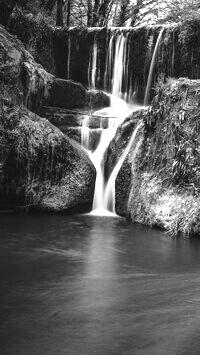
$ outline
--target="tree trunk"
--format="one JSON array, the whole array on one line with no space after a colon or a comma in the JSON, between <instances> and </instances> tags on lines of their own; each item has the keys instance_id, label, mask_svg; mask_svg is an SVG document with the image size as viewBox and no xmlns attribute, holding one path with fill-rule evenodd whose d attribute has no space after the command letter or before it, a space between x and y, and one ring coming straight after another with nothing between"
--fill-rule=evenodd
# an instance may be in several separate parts
<instances>
[{"instance_id":1,"label":"tree trunk","mask_svg":"<svg viewBox=\"0 0 200 355\"><path fill-rule=\"evenodd\" d=\"M17 0L1 0L0 3L0 23L6 26L8 21L9 17L11 14L14 8L17 3Z\"/></svg>"},{"instance_id":2,"label":"tree trunk","mask_svg":"<svg viewBox=\"0 0 200 355\"><path fill-rule=\"evenodd\" d=\"M130 25L133 27L134 27L137 20L137 17L139 13L141 8L142 8L143 4L143 0L137 0L137 2L133 9L131 23Z\"/></svg>"},{"instance_id":3,"label":"tree trunk","mask_svg":"<svg viewBox=\"0 0 200 355\"><path fill-rule=\"evenodd\" d=\"M68 0L67 3L67 27L71 26L70 25L70 21L71 11L71 0Z\"/></svg>"},{"instance_id":4,"label":"tree trunk","mask_svg":"<svg viewBox=\"0 0 200 355\"><path fill-rule=\"evenodd\" d=\"M93 9L92 22L92 26L96 26L96 23L97 25L99 18L99 16L98 11L99 13L100 0L95 0L94 6Z\"/></svg>"},{"instance_id":5,"label":"tree trunk","mask_svg":"<svg viewBox=\"0 0 200 355\"><path fill-rule=\"evenodd\" d=\"M87 26L90 27L92 26L92 0L87 0Z\"/></svg>"},{"instance_id":6,"label":"tree trunk","mask_svg":"<svg viewBox=\"0 0 200 355\"><path fill-rule=\"evenodd\" d=\"M121 3L120 9L120 13L118 22L118 26L120 27L124 26L127 19L127 12L128 6L130 1L128 0L122 0Z\"/></svg>"},{"instance_id":7,"label":"tree trunk","mask_svg":"<svg viewBox=\"0 0 200 355\"><path fill-rule=\"evenodd\" d=\"M101 5L99 9L99 25L100 27L105 25L105 19L106 19L108 14L107 13L108 8L111 0L104 0Z\"/></svg>"},{"instance_id":8,"label":"tree trunk","mask_svg":"<svg viewBox=\"0 0 200 355\"><path fill-rule=\"evenodd\" d=\"M56 22L56 26L63 26L63 0L57 0L57 13Z\"/></svg>"},{"instance_id":9,"label":"tree trunk","mask_svg":"<svg viewBox=\"0 0 200 355\"><path fill-rule=\"evenodd\" d=\"M50 11L51 12L52 12L56 2L56 0L47 0L45 3L44 9L45 7L45 9Z\"/></svg>"}]
</instances>

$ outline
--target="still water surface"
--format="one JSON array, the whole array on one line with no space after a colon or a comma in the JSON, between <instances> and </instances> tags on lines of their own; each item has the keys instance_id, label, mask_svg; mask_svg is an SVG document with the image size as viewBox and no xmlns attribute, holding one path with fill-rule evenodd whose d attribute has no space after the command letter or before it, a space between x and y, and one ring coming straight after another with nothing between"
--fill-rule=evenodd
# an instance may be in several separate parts
<instances>
[{"instance_id":1,"label":"still water surface","mask_svg":"<svg viewBox=\"0 0 200 355\"><path fill-rule=\"evenodd\" d=\"M200 354L200 244L197 240L171 239L162 232L137 225L131 225L121 218L89 216L84 215L72 216L23 216L22 215L0 215L0 278L1 282L0 297L0 355L125 355Z\"/></svg>"}]
</instances>

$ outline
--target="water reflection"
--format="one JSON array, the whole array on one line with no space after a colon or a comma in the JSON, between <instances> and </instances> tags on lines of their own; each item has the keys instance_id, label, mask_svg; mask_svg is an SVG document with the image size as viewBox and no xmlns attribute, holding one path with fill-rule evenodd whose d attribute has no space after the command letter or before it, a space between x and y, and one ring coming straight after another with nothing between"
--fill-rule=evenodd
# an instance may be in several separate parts
<instances>
[{"instance_id":1,"label":"water reflection","mask_svg":"<svg viewBox=\"0 0 200 355\"><path fill-rule=\"evenodd\" d=\"M2 355L63 354L77 355L150 354L199 354L200 300L200 255L199 242L181 239L170 239L162 232L130 224L120 218L89 216L13 216L0 216L0 276L1 280L0 307L1 320L0 329L0 351Z\"/></svg>"}]
</instances>

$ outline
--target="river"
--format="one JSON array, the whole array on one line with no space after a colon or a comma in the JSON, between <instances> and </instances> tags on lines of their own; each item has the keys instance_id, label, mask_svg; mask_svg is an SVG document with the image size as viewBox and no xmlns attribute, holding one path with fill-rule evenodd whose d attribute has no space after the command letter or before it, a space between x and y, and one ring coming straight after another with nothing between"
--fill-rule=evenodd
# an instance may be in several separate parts
<instances>
[{"instance_id":1,"label":"river","mask_svg":"<svg viewBox=\"0 0 200 355\"><path fill-rule=\"evenodd\" d=\"M0 300L0 354L5 355L138 355L200 354L200 241L170 238L164 232L137 225L131 225L121 218L84 215L69 216L61 215L52 216L0 214L0 277L1 281Z\"/></svg>"}]
</instances>

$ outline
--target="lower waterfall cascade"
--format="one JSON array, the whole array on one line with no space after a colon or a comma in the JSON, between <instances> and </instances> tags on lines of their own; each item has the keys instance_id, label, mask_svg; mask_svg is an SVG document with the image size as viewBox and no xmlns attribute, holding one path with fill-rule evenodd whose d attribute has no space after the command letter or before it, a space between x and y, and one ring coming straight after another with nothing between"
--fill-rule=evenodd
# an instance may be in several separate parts
<instances>
[{"instance_id":1,"label":"lower waterfall cascade","mask_svg":"<svg viewBox=\"0 0 200 355\"><path fill-rule=\"evenodd\" d=\"M101 133L99 144L93 152L90 149L90 130L89 125L90 117L88 114L83 121L81 141L82 145L87 151L95 167L97 172L93 204L93 214L105 214L105 210L115 213L115 182L120 169L133 144L137 138L137 134L144 122L139 122L133 132L126 147L120 157L111 174L106 184L104 176L104 157L111 141L115 136L118 126L134 111L142 108L134 103L134 95L128 74L129 60L130 55L129 50L130 46L128 46L129 37L123 31L117 32L114 31L111 36L109 42L108 50L106 58L106 67L104 77L104 87L110 92L111 106L92 113L99 118ZM97 65L98 61L98 49L96 37L94 37L93 51L90 57L88 72L89 89L95 90L99 75ZM152 57L145 94L144 105L148 104L152 79L156 56L158 51L159 45L164 29L161 29L156 42ZM107 127L104 129L104 120L107 119ZM137 150L137 143L135 149Z\"/></svg>"},{"instance_id":2,"label":"lower waterfall cascade","mask_svg":"<svg viewBox=\"0 0 200 355\"><path fill-rule=\"evenodd\" d=\"M128 116L134 111L138 110L140 107L135 105L132 109L128 108L126 102L121 99L115 97L111 99L111 107L106 108L95 112L94 114L100 118L101 131L101 135L99 143L97 147L93 152L89 150L90 130L88 126L90 116L89 115L84 119L82 127L82 145L88 153L96 169L96 179L93 204L93 214L108 214L108 211L115 213L115 181L118 173L133 143L136 138L137 134L143 123L141 122L137 125L124 151L120 157L109 178L107 183L105 182L104 173L104 156L111 141L114 137L118 127L125 119ZM103 124L106 117L108 121L106 130L103 128Z\"/></svg>"}]
</instances>

